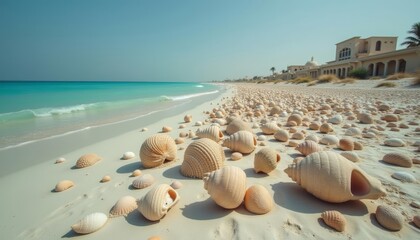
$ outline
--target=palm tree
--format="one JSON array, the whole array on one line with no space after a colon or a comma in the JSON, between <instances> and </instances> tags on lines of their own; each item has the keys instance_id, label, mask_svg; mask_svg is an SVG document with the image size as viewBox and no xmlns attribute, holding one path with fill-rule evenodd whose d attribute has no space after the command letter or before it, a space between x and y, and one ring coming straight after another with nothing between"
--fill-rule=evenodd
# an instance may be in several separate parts
<instances>
[{"instance_id":1,"label":"palm tree","mask_svg":"<svg viewBox=\"0 0 420 240\"><path fill-rule=\"evenodd\" d=\"M271 70L273 75L274 75L275 69L275 67L271 67L270 70L270 72Z\"/></svg>"},{"instance_id":2,"label":"palm tree","mask_svg":"<svg viewBox=\"0 0 420 240\"><path fill-rule=\"evenodd\" d=\"M413 24L410 31L408 31L408 33L413 35L414 36L410 36L406 37L406 41L400 44L403 45L407 45L407 48L413 47L420 46L420 22Z\"/></svg>"}]
</instances>

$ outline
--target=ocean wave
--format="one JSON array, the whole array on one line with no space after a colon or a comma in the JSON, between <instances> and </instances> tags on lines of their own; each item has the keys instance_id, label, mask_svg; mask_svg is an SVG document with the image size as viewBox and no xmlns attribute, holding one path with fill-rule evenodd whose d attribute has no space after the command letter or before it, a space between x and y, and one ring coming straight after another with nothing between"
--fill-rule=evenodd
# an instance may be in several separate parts
<instances>
[{"instance_id":1,"label":"ocean wave","mask_svg":"<svg viewBox=\"0 0 420 240\"><path fill-rule=\"evenodd\" d=\"M199 88L203 88L204 86L200 84L195 86L195 87Z\"/></svg>"},{"instance_id":2,"label":"ocean wave","mask_svg":"<svg viewBox=\"0 0 420 240\"><path fill-rule=\"evenodd\" d=\"M174 96L161 96L166 100L173 101L177 101L184 100L188 99L205 95L214 94L220 92L217 90L213 91L206 92L193 94L184 95Z\"/></svg>"}]
</instances>

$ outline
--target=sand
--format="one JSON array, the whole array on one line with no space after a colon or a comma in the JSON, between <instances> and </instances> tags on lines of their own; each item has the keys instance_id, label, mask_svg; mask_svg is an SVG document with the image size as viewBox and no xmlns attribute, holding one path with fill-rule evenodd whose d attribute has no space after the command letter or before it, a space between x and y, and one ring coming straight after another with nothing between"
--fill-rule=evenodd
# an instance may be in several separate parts
<instances>
[{"instance_id":1,"label":"sand","mask_svg":"<svg viewBox=\"0 0 420 240\"><path fill-rule=\"evenodd\" d=\"M376 120L386 113L372 109L378 101L390 105L392 113L395 109L402 109L403 113L399 114L402 119L397 124L411 122L420 123L419 115L420 89L407 86L410 80L399 80L397 89L380 89L374 88L379 81L359 81L354 84L339 85L335 84L324 84L311 87L289 84L233 84L228 91L218 98L204 103L193 109L187 109L171 116L155 118L153 122L142 125L132 126L131 130L121 134L107 135L89 142L90 136L80 138L81 144L70 136L57 142L75 146L51 145L22 146L6 153L0 152L1 161L13 160L13 153L19 152L18 158L27 158L36 163L27 168L12 169L0 178L1 200L0 231L3 239L146 239L156 235L163 239L380 239L417 239L420 231L411 221L412 217L420 214L420 210L409 204L414 201L420 202L420 183L404 183L391 177L392 172L401 171L408 172L420 180L419 165L415 164L410 168L404 168L384 163L381 158L388 152L399 152L407 154L412 158L419 157L418 147L412 146L419 138L418 126L413 125L393 131L386 123L376 124L385 128L377 138L348 137L363 143L364 149L356 152L362 160L356 164L370 175L381 181L388 194L376 200L359 200L333 204L318 199L293 182L283 170L297 157L302 155L286 143L276 141L272 135L266 135L266 140L258 142L257 148L240 160L234 161L230 158L232 151L225 147L226 165L237 166L244 170L247 177L247 185L260 184L268 190L274 201L274 207L268 214L256 215L246 210L243 204L234 210L223 209L214 202L204 188L203 180L186 178L179 173L185 149L194 139L186 138L185 143L178 145L177 160L162 167L147 169L142 168L138 154L141 145L146 138L161 131L163 126L170 126L173 130L168 133L174 140L179 133L209 126L209 122L200 127L194 126L196 121L206 122L209 117L206 113L223 106L226 111L236 111L231 100L235 97L247 110L241 112L250 125L263 119L274 120L286 129L287 117L256 116L246 117L247 112L254 111L251 99L263 97L267 100L265 106L266 114L270 113L270 100L289 113L302 109L313 103L317 109L320 102L357 105L357 109L371 109ZM119 198L128 195L139 198L145 195L152 187L162 183L171 184L176 179L184 185L177 191L181 199L161 221L149 222L136 209L126 217L111 218L99 231L86 235L80 235L72 231L70 226L88 214L95 212L108 213ZM254 155L262 148L261 144L280 152L281 160L276 169L269 174L255 173L253 167ZM389 205L401 212L404 218L403 228L399 231L390 231L382 227L374 218L377 205ZM346 230L340 233L327 226L320 218L322 212L328 210L339 210L347 220ZM150 174L157 180L151 187L137 190L130 186L135 177L129 177L135 169L140 169L143 175ZM74 165L80 156L93 151L104 159L89 168L75 169ZM355 120L348 120L343 111L337 113L344 117L343 124L333 125L335 135L342 139L346 129L342 127L347 123L363 129L372 125L359 123ZM75 183L74 187L59 193L52 191L57 183L67 178ZM404 147L394 148L383 145L384 140L391 137L400 138L408 144ZM136 152L136 157L129 160L120 160L125 151ZM319 131L308 130L308 127L298 126L296 130L323 136ZM192 123L184 123L183 118L187 113L193 116ZM322 146L327 150L341 152L336 146ZM111 181L103 183L99 181L106 175L110 175ZM63 163L55 164L55 160L61 156L67 160ZM319 110L304 115L312 119ZM261 129L252 129L257 136L262 134ZM179 129L179 124L185 124L187 128ZM245 96L253 96L247 99L241 99ZM141 132L146 127L147 131Z\"/></svg>"}]
</instances>

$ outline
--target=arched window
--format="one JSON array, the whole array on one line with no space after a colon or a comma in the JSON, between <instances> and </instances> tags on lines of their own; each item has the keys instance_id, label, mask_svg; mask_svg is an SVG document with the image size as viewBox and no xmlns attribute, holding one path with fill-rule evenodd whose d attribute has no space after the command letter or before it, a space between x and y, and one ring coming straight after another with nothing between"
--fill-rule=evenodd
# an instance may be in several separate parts
<instances>
[{"instance_id":1,"label":"arched window","mask_svg":"<svg viewBox=\"0 0 420 240\"><path fill-rule=\"evenodd\" d=\"M346 48L342 49L339 53L339 61L343 60L350 59L351 53L351 49L349 48Z\"/></svg>"},{"instance_id":2,"label":"arched window","mask_svg":"<svg viewBox=\"0 0 420 240\"><path fill-rule=\"evenodd\" d=\"M376 44L375 50L377 51L381 51L381 41L377 41Z\"/></svg>"}]
</instances>

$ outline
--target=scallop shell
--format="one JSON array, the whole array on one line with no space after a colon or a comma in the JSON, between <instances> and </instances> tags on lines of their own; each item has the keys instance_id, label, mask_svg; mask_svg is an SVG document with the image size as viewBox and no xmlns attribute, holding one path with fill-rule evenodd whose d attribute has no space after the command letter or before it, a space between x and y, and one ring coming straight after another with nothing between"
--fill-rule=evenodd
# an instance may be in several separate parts
<instances>
[{"instance_id":1,"label":"scallop shell","mask_svg":"<svg viewBox=\"0 0 420 240\"><path fill-rule=\"evenodd\" d=\"M296 132L292 134L291 139L301 140L304 139L305 136L304 133L300 132Z\"/></svg>"},{"instance_id":2,"label":"scallop shell","mask_svg":"<svg viewBox=\"0 0 420 240\"><path fill-rule=\"evenodd\" d=\"M88 154L83 155L77 160L76 164L76 168L81 168L88 167L93 165L102 159L95 153L90 153Z\"/></svg>"},{"instance_id":3,"label":"scallop shell","mask_svg":"<svg viewBox=\"0 0 420 240\"><path fill-rule=\"evenodd\" d=\"M162 132L164 133L172 131L172 127L167 126L163 126L162 128Z\"/></svg>"},{"instance_id":4,"label":"scallop shell","mask_svg":"<svg viewBox=\"0 0 420 240\"><path fill-rule=\"evenodd\" d=\"M339 139L336 136L332 135L327 135L323 137L320 141L321 144L328 145L335 145L339 143Z\"/></svg>"},{"instance_id":5,"label":"scallop shell","mask_svg":"<svg viewBox=\"0 0 420 240\"><path fill-rule=\"evenodd\" d=\"M54 191L57 192L61 192L66 190L74 186L74 183L70 180L63 180L58 183L57 184L55 187Z\"/></svg>"},{"instance_id":6,"label":"scallop shell","mask_svg":"<svg viewBox=\"0 0 420 240\"><path fill-rule=\"evenodd\" d=\"M61 157L59 158L55 161L55 164L59 164L64 162L67 160L65 158Z\"/></svg>"},{"instance_id":7,"label":"scallop shell","mask_svg":"<svg viewBox=\"0 0 420 240\"><path fill-rule=\"evenodd\" d=\"M155 181L155 179L152 175L148 174L146 174L137 178L132 182L132 186L137 189L142 189L152 185Z\"/></svg>"},{"instance_id":8,"label":"scallop shell","mask_svg":"<svg viewBox=\"0 0 420 240\"><path fill-rule=\"evenodd\" d=\"M271 135L275 133L275 132L279 130L279 128L277 124L278 123L272 122L268 123L267 123L261 126L261 129L263 133L267 135Z\"/></svg>"},{"instance_id":9,"label":"scallop shell","mask_svg":"<svg viewBox=\"0 0 420 240\"><path fill-rule=\"evenodd\" d=\"M396 138L392 138L385 140L384 143L386 146L397 147L402 147L406 145L405 142L400 139Z\"/></svg>"},{"instance_id":10,"label":"scallop shell","mask_svg":"<svg viewBox=\"0 0 420 240\"><path fill-rule=\"evenodd\" d=\"M243 155L239 152L235 152L231 154L231 159L235 161L238 160L242 159Z\"/></svg>"},{"instance_id":11,"label":"scallop shell","mask_svg":"<svg viewBox=\"0 0 420 240\"><path fill-rule=\"evenodd\" d=\"M141 175L141 170L137 169L133 171L131 175L131 176L136 177Z\"/></svg>"},{"instance_id":12,"label":"scallop shell","mask_svg":"<svg viewBox=\"0 0 420 240\"><path fill-rule=\"evenodd\" d=\"M123 196L125 197L121 197L112 208L110 211L109 216L111 218L121 216L127 216L127 215L138 207L137 204L136 198L135 198L131 196Z\"/></svg>"},{"instance_id":13,"label":"scallop shell","mask_svg":"<svg viewBox=\"0 0 420 240\"><path fill-rule=\"evenodd\" d=\"M105 176L99 181L103 183L106 182L107 182L111 180L111 177L108 175Z\"/></svg>"},{"instance_id":14,"label":"scallop shell","mask_svg":"<svg viewBox=\"0 0 420 240\"><path fill-rule=\"evenodd\" d=\"M246 190L246 176L245 172L241 169L237 167L233 166L227 166L220 169L206 174L203 178L204 183L204 187L210 195L213 200L220 206L227 209L233 209L238 207L242 202L244 198Z\"/></svg>"},{"instance_id":15,"label":"scallop shell","mask_svg":"<svg viewBox=\"0 0 420 240\"><path fill-rule=\"evenodd\" d=\"M195 178L202 178L204 173L210 172L219 169L223 166L225 159L224 152L221 146L212 140L207 138L203 138L193 142L189 145L185 151L184 158L181 167L181 173L185 176Z\"/></svg>"},{"instance_id":16,"label":"scallop shell","mask_svg":"<svg viewBox=\"0 0 420 240\"><path fill-rule=\"evenodd\" d=\"M340 232L344 231L346 226L346 220L345 218L340 212L336 211L326 211L321 214L321 218L324 220L325 224L331 227Z\"/></svg>"},{"instance_id":17,"label":"scallop shell","mask_svg":"<svg viewBox=\"0 0 420 240\"><path fill-rule=\"evenodd\" d=\"M184 118L184 122L188 123L192 121L192 115L188 114L189 115L185 115Z\"/></svg>"},{"instance_id":18,"label":"scallop shell","mask_svg":"<svg viewBox=\"0 0 420 240\"><path fill-rule=\"evenodd\" d=\"M165 160L170 161L174 160L177 155L177 148L175 143L173 139L169 136L165 134L155 134L144 141L141 147L140 152L140 158L142 163L145 168L151 168L156 167L163 164Z\"/></svg>"},{"instance_id":19,"label":"scallop shell","mask_svg":"<svg viewBox=\"0 0 420 240\"><path fill-rule=\"evenodd\" d=\"M353 151L343 151L345 152L341 152L340 155L341 155L347 159L353 162L359 162L360 160L359 156Z\"/></svg>"},{"instance_id":20,"label":"scallop shell","mask_svg":"<svg viewBox=\"0 0 420 240\"><path fill-rule=\"evenodd\" d=\"M412 159L408 156L402 153L388 153L383 157L383 161L390 164L408 168L411 168L413 164L413 163Z\"/></svg>"},{"instance_id":21,"label":"scallop shell","mask_svg":"<svg viewBox=\"0 0 420 240\"><path fill-rule=\"evenodd\" d=\"M138 211L147 219L151 221L157 221L166 215L170 208L171 208L178 202L180 198L177 192L173 188L166 184L160 184L152 189L137 202L138 206Z\"/></svg>"},{"instance_id":22,"label":"scallop shell","mask_svg":"<svg viewBox=\"0 0 420 240\"><path fill-rule=\"evenodd\" d=\"M361 123L366 124L373 124L373 118L370 114L364 113L359 113L357 117L357 118Z\"/></svg>"},{"instance_id":23,"label":"scallop shell","mask_svg":"<svg viewBox=\"0 0 420 240\"><path fill-rule=\"evenodd\" d=\"M245 207L247 210L255 214L265 214L271 211L274 205L274 201L273 198L265 187L261 185L253 185L246 190L244 201Z\"/></svg>"},{"instance_id":24,"label":"scallop shell","mask_svg":"<svg viewBox=\"0 0 420 240\"><path fill-rule=\"evenodd\" d=\"M93 213L86 216L73 225L71 227L74 231L80 234L88 234L94 232L98 230L104 226L108 219L107 215L103 213L97 212L98 213Z\"/></svg>"},{"instance_id":25,"label":"scallop shell","mask_svg":"<svg viewBox=\"0 0 420 240\"><path fill-rule=\"evenodd\" d=\"M181 144L185 142L185 139L181 137L179 137L174 140L175 144L178 144L176 145Z\"/></svg>"},{"instance_id":26,"label":"scallop shell","mask_svg":"<svg viewBox=\"0 0 420 240\"><path fill-rule=\"evenodd\" d=\"M279 153L277 153L274 149L267 147L260 150L260 151L255 154L254 161L254 169L256 173L262 172L267 173L267 174L275 169L280 161L281 158Z\"/></svg>"},{"instance_id":27,"label":"scallop shell","mask_svg":"<svg viewBox=\"0 0 420 240\"><path fill-rule=\"evenodd\" d=\"M382 187L380 181L370 176L356 165L335 152L326 151L312 153L297 163L291 164L288 168L284 170L287 174L290 177L310 193L316 197L327 202L338 203L350 200L363 199L377 199L385 194L385 191ZM323 187L328 185L328 188Z\"/></svg>"},{"instance_id":28,"label":"scallop shell","mask_svg":"<svg viewBox=\"0 0 420 240\"><path fill-rule=\"evenodd\" d=\"M301 115L297 114L293 114L289 116L287 120L287 122L289 122L294 121L298 126L302 124L302 119Z\"/></svg>"},{"instance_id":29,"label":"scallop shell","mask_svg":"<svg viewBox=\"0 0 420 240\"><path fill-rule=\"evenodd\" d=\"M380 225L384 227L389 230L395 231L399 231L402 227L404 222L404 218L403 217L399 211L393 207L388 206L384 205L381 205L377 207L375 216Z\"/></svg>"},{"instance_id":30,"label":"scallop shell","mask_svg":"<svg viewBox=\"0 0 420 240\"><path fill-rule=\"evenodd\" d=\"M415 177L411 174L410 173L398 171L399 172L394 172L391 176L396 179L401 181L402 182L406 182L413 183L417 181Z\"/></svg>"},{"instance_id":31,"label":"scallop shell","mask_svg":"<svg viewBox=\"0 0 420 240\"><path fill-rule=\"evenodd\" d=\"M223 139L224 136L219 127L215 126L211 126L204 129L198 129L196 133L196 135L200 138L207 138L212 140L216 142L218 142Z\"/></svg>"},{"instance_id":32,"label":"scallop shell","mask_svg":"<svg viewBox=\"0 0 420 240\"><path fill-rule=\"evenodd\" d=\"M279 130L274 134L274 138L279 141L283 142L287 142L289 139L289 133L285 130L281 129Z\"/></svg>"},{"instance_id":33,"label":"scallop shell","mask_svg":"<svg viewBox=\"0 0 420 240\"><path fill-rule=\"evenodd\" d=\"M306 140L298 145L295 149L301 153L305 156L306 156L312 153L316 152L323 151L323 149L320 145L313 141Z\"/></svg>"},{"instance_id":34,"label":"scallop shell","mask_svg":"<svg viewBox=\"0 0 420 240\"><path fill-rule=\"evenodd\" d=\"M226 130L227 134L231 135L239 131L247 131L251 133L252 133L252 130L247 123L237 118L233 120L227 125Z\"/></svg>"},{"instance_id":35,"label":"scallop shell","mask_svg":"<svg viewBox=\"0 0 420 240\"><path fill-rule=\"evenodd\" d=\"M135 157L135 153L133 152L125 152L122 157L123 160L126 160L131 159Z\"/></svg>"},{"instance_id":36,"label":"scallop shell","mask_svg":"<svg viewBox=\"0 0 420 240\"><path fill-rule=\"evenodd\" d=\"M328 133L332 131L333 131L333 127L328 123L324 123L320 126L319 131L322 133Z\"/></svg>"},{"instance_id":37,"label":"scallop shell","mask_svg":"<svg viewBox=\"0 0 420 240\"><path fill-rule=\"evenodd\" d=\"M354 142L350 139L349 139L344 138L339 140L339 148L344 151L353 151L354 149Z\"/></svg>"},{"instance_id":38,"label":"scallop shell","mask_svg":"<svg viewBox=\"0 0 420 240\"><path fill-rule=\"evenodd\" d=\"M308 141L313 141L317 143L319 142L319 138L314 134L311 134L309 135L304 139Z\"/></svg>"},{"instance_id":39,"label":"scallop shell","mask_svg":"<svg viewBox=\"0 0 420 240\"><path fill-rule=\"evenodd\" d=\"M247 131L238 131L230 136L229 138L225 139L222 145L223 147L227 147L233 151L237 151L242 153L245 154L251 153L256 148L257 142L255 136L251 133Z\"/></svg>"}]
</instances>

